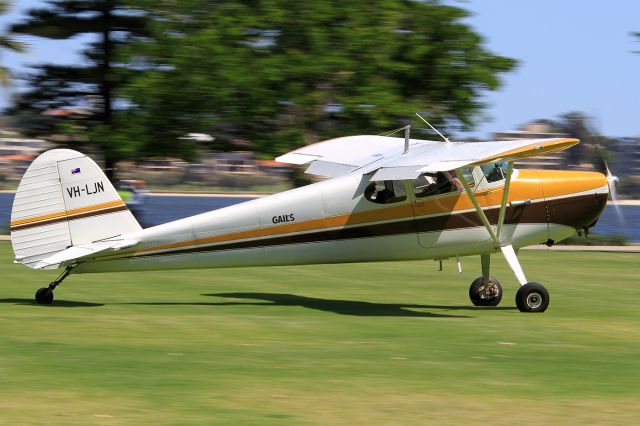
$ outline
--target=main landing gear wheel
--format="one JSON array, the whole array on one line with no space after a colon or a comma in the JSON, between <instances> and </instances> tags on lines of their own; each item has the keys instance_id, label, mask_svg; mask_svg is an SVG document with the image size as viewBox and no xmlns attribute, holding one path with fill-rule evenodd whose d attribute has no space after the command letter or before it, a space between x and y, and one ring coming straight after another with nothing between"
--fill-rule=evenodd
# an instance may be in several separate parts
<instances>
[{"instance_id":1,"label":"main landing gear wheel","mask_svg":"<svg viewBox=\"0 0 640 426\"><path fill-rule=\"evenodd\" d=\"M469 296L472 303L476 306L497 306L500 302L502 298L502 288L499 282L494 278L490 276L488 285L484 284L483 277L480 277L474 280L469 289Z\"/></svg>"},{"instance_id":2,"label":"main landing gear wheel","mask_svg":"<svg viewBox=\"0 0 640 426\"><path fill-rule=\"evenodd\" d=\"M516 305L521 312L544 312L547 308L549 304L549 294L545 287L538 283L534 282L529 282L519 288L516 294Z\"/></svg>"},{"instance_id":3,"label":"main landing gear wheel","mask_svg":"<svg viewBox=\"0 0 640 426\"><path fill-rule=\"evenodd\" d=\"M35 299L38 304L44 305L48 305L52 303L54 298L53 292L50 288L46 287L45 287L38 289L35 295Z\"/></svg>"}]
</instances>

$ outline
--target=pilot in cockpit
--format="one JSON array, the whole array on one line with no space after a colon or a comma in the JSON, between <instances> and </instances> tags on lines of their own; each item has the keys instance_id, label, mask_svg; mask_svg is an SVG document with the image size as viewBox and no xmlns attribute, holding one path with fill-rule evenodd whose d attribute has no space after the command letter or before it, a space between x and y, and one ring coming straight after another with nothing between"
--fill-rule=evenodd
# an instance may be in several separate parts
<instances>
[{"instance_id":1,"label":"pilot in cockpit","mask_svg":"<svg viewBox=\"0 0 640 426\"><path fill-rule=\"evenodd\" d=\"M440 171L435 173L424 173L415 181L416 195L418 198L451 192L463 189L462 184L455 174L455 172L442 172Z\"/></svg>"}]
</instances>

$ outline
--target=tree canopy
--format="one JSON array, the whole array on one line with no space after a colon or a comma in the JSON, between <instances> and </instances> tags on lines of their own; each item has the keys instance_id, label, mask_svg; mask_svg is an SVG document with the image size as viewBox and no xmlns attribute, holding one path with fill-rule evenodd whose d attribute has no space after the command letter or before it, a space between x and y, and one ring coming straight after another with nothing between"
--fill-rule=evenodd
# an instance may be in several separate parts
<instances>
[{"instance_id":1,"label":"tree canopy","mask_svg":"<svg viewBox=\"0 0 640 426\"><path fill-rule=\"evenodd\" d=\"M22 42L15 40L9 32L4 34L0 34L0 50L9 50L17 52L24 52L26 49L26 44ZM11 72L5 67L0 65L0 85L5 86L9 86L11 82ZM0 3L0 15L5 14L9 10L10 4L8 1L2 0Z\"/></svg>"},{"instance_id":2,"label":"tree canopy","mask_svg":"<svg viewBox=\"0 0 640 426\"><path fill-rule=\"evenodd\" d=\"M83 106L90 110L91 114L81 121L76 120L75 130L84 130L83 137L97 144L103 153L109 172L116 160L123 157L123 146L104 137L113 120L113 93L124 82L113 69L119 65L115 60L115 49L145 34L145 19L142 14L124 6L121 0L49 0L43 8L29 10L25 21L14 24L10 29L14 32L61 40L68 39L81 34L94 34L97 38L83 52L85 63L78 65L57 65L43 64L36 66L27 78L29 89L17 99L13 112L17 114L24 112L33 112L40 114L50 109ZM69 133L72 127L55 120L50 120L45 124L58 125L58 130ZM37 133L52 128L46 126L34 128Z\"/></svg>"},{"instance_id":3,"label":"tree canopy","mask_svg":"<svg viewBox=\"0 0 640 426\"><path fill-rule=\"evenodd\" d=\"M92 0L50 0L45 8L30 11L28 21L12 26L14 31L62 40L87 31L100 37L85 50L86 65L62 67L41 64L30 77L31 90L19 98L18 109L38 110L82 104L90 100L102 108L85 122L93 121L88 137L99 145L108 160L157 155L192 155L195 142L181 138L187 133L205 133L215 137L216 148L236 140L250 141L259 151L272 156L306 143L334 136L357 133L377 133L409 124L417 111L445 129L472 128L484 108L483 93L500 87L500 75L513 69L516 61L488 52L481 37L466 23L467 11L440 1L370 0L300 2L291 0L228 0L221 2L199 0Z\"/></svg>"},{"instance_id":4,"label":"tree canopy","mask_svg":"<svg viewBox=\"0 0 640 426\"><path fill-rule=\"evenodd\" d=\"M135 5L147 11L153 19L151 36L127 48L128 58L148 70L131 79L122 93L133 104L126 114L126 122L146 143L147 151L154 151L153 146L173 146L178 135L191 131L213 134L220 141L239 139L251 140L263 152L277 154L294 146L341 134L378 132L398 127L411 119L418 110L442 126L472 127L483 107L482 91L497 89L500 84L499 75L515 67L515 60L492 54L483 47L483 39L463 20L469 15L465 10L435 1L425 2L397 0L340 2L328 0L304 3L288 0L206 2L195 0L177 2L138 0Z\"/></svg>"}]
</instances>

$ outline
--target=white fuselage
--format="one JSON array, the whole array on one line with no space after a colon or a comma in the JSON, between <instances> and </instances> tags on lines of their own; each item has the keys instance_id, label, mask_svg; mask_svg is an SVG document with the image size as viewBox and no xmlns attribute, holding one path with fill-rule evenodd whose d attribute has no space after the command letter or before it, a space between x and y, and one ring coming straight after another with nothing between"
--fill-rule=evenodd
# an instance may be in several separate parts
<instances>
[{"instance_id":1,"label":"white fuselage","mask_svg":"<svg viewBox=\"0 0 640 426\"><path fill-rule=\"evenodd\" d=\"M438 195L427 200L415 198L410 181L405 181L407 196L405 200L390 204L376 204L366 199L363 194L370 178L357 173L344 176L146 229L124 237L141 242L132 249L84 260L75 268L74 273L195 268L233 267L426 259L438 259L497 251L488 230L483 227L465 193L459 192ZM568 226L551 227L543 217L533 221L506 221L503 235L516 247L547 241L554 234L562 239L576 231ZM545 199L533 199L528 207L543 203ZM482 206L497 209L500 202Z\"/></svg>"}]
</instances>

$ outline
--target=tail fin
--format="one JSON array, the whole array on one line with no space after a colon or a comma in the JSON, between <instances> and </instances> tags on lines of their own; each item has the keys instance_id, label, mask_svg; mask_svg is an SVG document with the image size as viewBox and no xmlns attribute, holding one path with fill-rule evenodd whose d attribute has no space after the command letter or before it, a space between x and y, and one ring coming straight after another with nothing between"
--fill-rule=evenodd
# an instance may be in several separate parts
<instances>
[{"instance_id":1,"label":"tail fin","mask_svg":"<svg viewBox=\"0 0 640 426\"><path fill-rule=\"evenodd\" d=\"M16 193L11 215L11 238L16 261L33 268L42 260L71 247L141 230L141 228L116 191L97 164L88 157L76 151L65 149L56 149L45 152L35 159L24 174Z\"/></svg>"}]
</instances>

